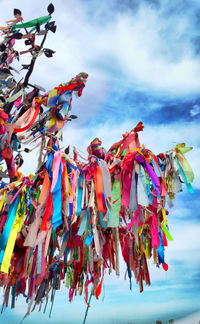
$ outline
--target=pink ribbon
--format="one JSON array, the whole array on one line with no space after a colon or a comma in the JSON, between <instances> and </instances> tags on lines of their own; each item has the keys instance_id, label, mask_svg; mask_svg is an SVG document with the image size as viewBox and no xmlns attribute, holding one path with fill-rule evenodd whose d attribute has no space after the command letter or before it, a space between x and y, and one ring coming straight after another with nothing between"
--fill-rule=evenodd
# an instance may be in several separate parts
<instances>
[{"instance_id":1,"label":"pink ribbon","mask_svg":"<svg viewBox=\"0 0 200 324\"><path fill-rule=\"evenodd\" d=\"M129 231L134 223L135 223L139 215L141 209L141 205L139 205L139 207L135 214L135 215L131 222L128 224L127 229Z\"/></svg>"},{"instance_id":2,"label":"pink ribbon","mask_svg":"<svg viewBox=\"0 0 200 324\"><path fill-rule=\"evenodd\" d=\"M151 241L152 247L157 247L160 245L159 234L158 236L157 220L154 212L152 217L151 232Z\"/></svg>"}]
</instances>

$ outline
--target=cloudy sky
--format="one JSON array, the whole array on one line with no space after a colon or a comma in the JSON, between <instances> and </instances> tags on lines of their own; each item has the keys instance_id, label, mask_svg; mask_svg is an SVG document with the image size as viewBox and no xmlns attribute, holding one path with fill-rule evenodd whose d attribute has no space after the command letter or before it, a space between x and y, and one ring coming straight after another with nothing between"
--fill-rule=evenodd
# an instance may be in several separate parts
<instances>
[{"instance_id":1,"label":"cloudy sky","mask_svg":"<svg viewBox=\"0 0 200 324\"><path fill-rule=\"evenodd\" d=\"M186 155L195 173L194 195L189 195L185 190L177 196L169 215L170 232L174 240L167 249L166 254L169 269L167 273L155 267L150 263L152 284L140 295L137 285L133 284L133 291L129 291L129 283L124 280L124 268L122 264L120 279L113 276L105 276L104 291L99 301L92 300L87 323L154 323L157 318L165 323L172 318L177 319L176 323L189 324L197 323L200 318L200 234L199 172L200 150L199 128L200 106L199 90L200 86L200 2L196 0L122 0L54 0L55 10L53 17L57 24L57 33L49 35L45 46L57 51L53 58L40 57L30 81L42 85L47 91L62 82L66 82L78 73L83 71L89 74L88 82L81 98L73 100L72 113L78 115L78 119L67 125L64 134L64 146L70 145L85 150L91 140L95 137L101 138L105 149L121 138L122 134L134 127L139 121L143 121L145 127L140 137L141 142L156 153L162 152L171 148L181 142L185 142L194 149ZM82 323L86 306L83 299L78 297L69 305L68 294L64 289L57 293L51 321L46 314L34 313L23 323ZM0 21L3 26L5 20L11 19L13 7L21 9L25 21L41 16L46 15L46 8L50 1L43 0L28 1L1 0ZM24 314L26 305L25 300L19 298L16 309L12 311L9 309L0 316L1 323L18 323ZM24 167L26 172L33 171L34 165L30 163ZM22 63L31 59L27 54Z\"/></svg>"}]
</instances>

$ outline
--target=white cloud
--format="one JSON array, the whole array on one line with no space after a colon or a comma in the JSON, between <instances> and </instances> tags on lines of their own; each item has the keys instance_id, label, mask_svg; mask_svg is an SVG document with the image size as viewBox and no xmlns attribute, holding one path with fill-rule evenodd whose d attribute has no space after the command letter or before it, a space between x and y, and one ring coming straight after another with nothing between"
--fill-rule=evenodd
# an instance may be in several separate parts
<instances>
[{"instance_id":1,"label":"white cloud","mask_svg":"<svg viewBox=\"0 0 200 324\"><path fill-rule=\"evenodd\" d=\"M192 17L190 12L186 15L166 15L166 11L170 8L170 1L164 1L159 9L155 10L152 6L141 4L139 10L133 12L129 10L122 12L115 12L111 19L105 21L101 26L98 16L98 7L95 2L90 4L96 20L89 19L86 3L77 0L75 6L72 0L66 1L59 0L54 2L56 11L53 15L58 27L55 35L50 35L46 44L56 50L56 55L53 59L40 58L40 62L35 70L34 77L40 79L47 88L63 80L69 80L74 74L84 71L89 73L92 81L88 90L90 95L95 92L95 97L99 95L104 91L106 83L111 81L108 70L114 67L135 86L141 86L153 90L175 95L198 94L200 83L199 77L200 65L199 59L194 55L191 46L191 38L196 36L195 29L192 24ZM38 2L29 0L20 5L25 20L32 19L34 15L38 16L46 14L46 8L50 1L43 0L38 8ZM2 0L1 5L0 21L4 21L12 17L12 7L19 7L19 2L15 0ZM104 11L109 10L109 5L105 5Z\"/></svg>"},{"instance_id":2,"label":"white cloud","mask_svg":"<svg viewBox=\"0 0 200 324\"><path fill-rule=\"evenodd\" d=\"M135 83L141 84L153 90L165 92L172 94L184 94L192 92L198 93L199 83L199 68L200 70L199 60L193 57L190 52L180 54L179 60L174 60L173 54L176 49L171 42L176 42L176 39L167 40L170 42L166 43L166 35L163 36L162 30L166 24L166 20L162 19L157 11L155 11L150 8L142 7L138 15L133 17L121 16L103 32L104 33L99 35L99 49L104 46L104 50L108 55L112 55L116 59L124 73ZM176 30L176 21L169 17L170 22ZM117 33L112 33L114 29ZM170 31L165 30L166 34ZM109 51L112 47L113 52ZM106 46L111 43L111 46ZM184 29L188 27L186 25Z\"/></svg>"},{"instance_id":3,"label":"white cloud","mask_svg":"<svg viewBox=\"0 0 200 324\"><path fill-rule=\"evenodd\" d=\"M175 324L198 324L200 320L200 312L196 312L186 317L174 321Z\"/></svg>"},{"instance_id":4,"label":"white cloud","mask_svg":"<svg viewBox=\"0 0 200 324\"><path fill-rule=\"evenodd\" d=\"M200 114L200 106L199 105L195 105L190 109L190 113L191 117L192 117L196 116Z\"/></svg>"}]
</instances>

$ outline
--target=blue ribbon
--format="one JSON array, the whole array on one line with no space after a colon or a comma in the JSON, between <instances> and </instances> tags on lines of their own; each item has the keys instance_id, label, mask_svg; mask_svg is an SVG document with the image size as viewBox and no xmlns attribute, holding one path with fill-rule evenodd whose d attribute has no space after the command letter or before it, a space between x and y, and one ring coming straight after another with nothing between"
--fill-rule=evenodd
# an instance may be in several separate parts
<instances>
[{"instance_id":1,"label":"blue ribbon","mask_svg":"<svg viewBox=\"0 0 200 324\"><path fill-rule=\"evenodd\" d=\"M53 152L50 152L48 156L48 158L46 162L46 169L49 175L50 180L52 177L52 165L54 156Z\"/></svg>"},{"instance_id":2,"label":"blue ribbon","mask_svg":"<svg viewBox=\"0 0 200 324\"><path fill-rule=\"evenodd\" d=\"M15 271L17 271L21 262L22 262L22 257L23 259L22 255L19 260L15 269Z\"/></svg>"},{"instance_id":3,"label":"blue ribbon","mask_svg":"<svg viewBox=\"0 0 200 324\"><path fill-rule=\"evenodd\" d=\"M66 164L72 168L72 169L76 170L79 169L68 161L66 161Z\"/></svg>"},{"instance_id":4,"label":"blue ribbon","mask_svg":"<svg viewBox=\"0 0 200 324\"><path fill-rule=\"evenodd\" d=\"M67 266L67 260L69 253L71 249L72 248L68 247L65 249L64 260L64 262Z\"/></svg>"},{"instance_id":5,"label":"blue ribbon","mask_svg":"<svg viewBox=\"0 0 200 324\"><path fill-rule=\"evenodd\" d=\"M19 141L16 135L15 134L13 145L13 150L16 151L17 151Z\"/></svg>"},{"instance_id":6,"label":"blue ribbon","mask_svg":"<svg viewBox=\"0 0 200 324\"><path fill-rule=\"evenodd\" d=\"M93 240L93 233L90 237L90 235L87 236L84 243L89 246L92 242Z\"/></svg>"},{"instance_id":7,"label":"blue ribbon","mask_svg":"<svg viewBox=\"0 0 200 324\"><path fill-rule=\"evenodd\" d=\"M7 182L6 184L3 180L2 182L1 180L0 189L4 188L7 184ZM0 160L1 160L1 159L0 158Z\"/></svg>"},{"instance_id":8,"label":"blue ribbon","mask_svg":"<svg viewBox=\"0 0 200 324\"><path fill-rule=\"evenodd\" d=\"M160 245L158 247L158 254L159 264L163 263L161 264L164 264L165 263L164 258L164 252L163 243L163 239L161 234L161 230L159 227L158 236L159 234Z\"/></svg>"},{"instance_id":9,"label":"blue ribbon","mask_svg":"<svg viewBox=\"0 0 200 324\"><path fill-rule=\"evenodd\" d=\"M76 216L80 216L81 215L81 211L82 197L83 192L82 183L82 181L83 183L82 178L83 180L82 175L80 175L78 181L78 192L77 203L77 207Z\"/></svg>"},{"instance_id":10,"label":"blue ribbon","mask_svg":"<svg viewBox=\"0 0 200 324\"><path fill-rule=\"evenodd\" d=\"M77 234L77 235L82 236L85 230L87 221L87 211L85 211L83 216L79 230Z\"/></svg>"},{"instance_id":11,"label":"blue ribbon","mask_svg":"<svg viewBox=\"0 0 200 324\"><path fill-rule=\"evenodd\" d=\"M53 197L53 212L52 221L53 229L55 230L58 226L62 224L62 216L61 212L62 206L61 186L62 176L61 166L60 164L59 172L56 184L54 188L52 193Z\"/></svg>"},{"instance_id":12,"label":"blue ribbon","mask_svg":"<svg viewBox=\"0 0 200 324\"><path fill-rule=\"evenodd\" d=\"M22 295L26 298L27 298L27 296L22 289L21 283L22 282L18 281L18 286Z\"/></svg>"},{"instance_id":13,"label":"blue ribbon","mask_svg":"<svg viewBox=\"0 0 200 324\"><path fill-rule=\"evenodd\" d=\"M1 251L0 254L0 263L2 263L2 262L7 244L11 230L16 214L17 208L19 201L19 194L11 205L10 204L9 210L5 227L3 232L0 238L0 247Z\"/></svg>"},{"instance_id":14,"label":"blue ribbon","mask_svg":"<svg viewBox=\"0 0 200 324\"><path fill-rule=\"evenodd\" d=\"M73 203L69 203L69 216L71 217L73 214Z\"/></svg>"},{"instance_id":15,"label":"blue ribbon","mask_svg":"<svg viewBox=\"0 0 200 324\"><path fill-rule=\"evenodd\" d=\"M127 271L130 283L130 290L132 290L132 282L131 278L132 280L132 275L129 263L127 261L126 265L127 263Z\"/></svg>"}]
</instances>

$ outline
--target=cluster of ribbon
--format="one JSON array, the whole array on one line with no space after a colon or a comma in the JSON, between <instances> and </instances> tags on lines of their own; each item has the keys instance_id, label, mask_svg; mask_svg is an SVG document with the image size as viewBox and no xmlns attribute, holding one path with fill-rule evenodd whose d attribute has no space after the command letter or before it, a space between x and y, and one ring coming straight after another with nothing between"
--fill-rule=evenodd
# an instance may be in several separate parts
<instances>
[{"instance_id":1,"label":"cluster of ribbon","mask_svg":"<svg viewBox=\"0 0 200 324\"><path fill-rule=\"evenodd\" d=\"M50 58L55 52L44 47L44 43L47 37L49 31L55 33L56 29L55 21L51 21L51 15L54 11L54 7L51 3L47 8L49 15L32 20L28 22L19 24L23 20L20 9L14 9L14 15L15 19L7 21L7 27L0 27L4 39L0 44L0 142L0 156L1 160L6 162L8 174L1 171L1 177L7 177L14 178L17 170L15 166L21 166L23 162L23 157L21 153L21 142L28 145L36 143L32 150L45 143L45 138L53 134L60 138L63 126L72 119L78 118L74 115L67 116L71 109L72 97L73 92L80 98L89 74L82 72L68 82L61 84L50 91L41 95L40 92L46 92L41 86L29 84L29 79L33 70L37 57L43 54ZM22 65L22 69L28 70L25 76L17 82L12 76L11 72L20 73L11 65L15 59L20 60L22 55L26 53L32 56L30 64ZM14 48L16 40L25 40L25 46L32 46L27 50L19 52ZM42 41L40 45L35 44L37 37L43 37ZM30 148L25 148L24 152L30 152ZM25 35L20 31L25 29ZM15 150L18 154L14 157ZM44 29L40 29L44 26Z\"/></svg>"},{"instance_id":2,"label":"cluster of ribbon","mask_svg":"<svg viewBox=\"0 0 200 324\"><path fill-rule=\"evenodd\" d=\"M101 141L95 139L88 148L89 154L87 163L81 161L78 151L74 151L73 160L67 154L61 151L58 144L52 136L49 141L46 151L46 160L34 176L24 177L19 173L17 180L6 185L2 183L1 188L2 197L0 203L1 214L0 223L0 246L1 250L0 259L1 266L0 271L1 285L5 288L4 305L8 305L8 297L11 289L13 308L15 297L21 294L30 301L30 305L41 305L44 300L48 301L49 292L53 301L56 290L60 288L61 281L65 281L66 286L69 290L69 301L75 295L84 291L86 303L88 302L88 286L92 284L92 293L98 299L101 292L104 274L107 269L109 273L113 270L119 275L120 247L126 265L131 288L131 279L133 273L142 293L143 287L143 281L150 286L150 281L147 260L152 257L155 264L167 270L168 266L164 257L164 253L167 241L172 239L168 229L167 217L168 213L166 203L171 206L176 193L182 191L183 181L191 193L193 192L191 184L194 176L190 166L184 155L189 149L184 144L180 144L170 151L156 156L151 151L140 145L137 132L143 130L143 126L141 122L130 132L125 134L122 140L114 144L107 152L101 146Z\"/></svg>"},{"instance_id":3,"label":"cluster of ribbon","mask_svg":"<svg viewBox=\"0 0 200 324\"><path fill-rule=\"evenodd\" d=\"M40 96L41 87L28 84L38 54L44 53L48 57L52 56L52 51L43 47L49 29L55 33L55 22L50 22L54 8L50 4L48 8L49 15L22 24L21 10L14 9L15 20L9 21L7 27L1 27L5 39L0 45L1 54L0 77L1 104L0 115L0 154L1 158L0 187L0 284L4 289L4 297L2 311L8 304L10 294L13 309L17 295L23 295L29 303L27 315L38 305L40 310L45 301L44 312L50 297L53 306L55 294L63 281L69 290L69 301L76 295L83 293L87 305L89 290L98 299L102 289L104 273L115 271L118 276L120 272L119 262L121 253L126 264L131 289L133 274L141 292L143 291L143 282L150 286L150 279L147 262L152 257L155 264L167 270L168 266L165 260L164 253L168 240L172 240L167 223L167 206L171 206L176 193L181 191L184 182L190 193L194 193L191 184L194 177L192 170L184 154L191 149L182 144L167 152L156 155L139 143L138 133L144 129L141 122L107 151L101 145L101 141L96 137L90 144L86 160L76 148L72 159L69 155L69 149L61 150L59 143L64 125L76 116L68 115L71 105L73 92L81 97L88 75L83 72L67 82ZM13 47L16 39L24 39L31 47L28 51L32 57L25 79L18 82L9 76L13 59L18 58L27 51L19 53ZM40 148L38 167L36 173L26 177L18 170L23 162L21 144L29 145L23 151L27 153L36 148ZM36 35L45 37L40 46L35 45ZM18 32L22 28L26 30L25 34ZM45 30L39 29L45 23ZM5 160L7 169L3 171ZM3 178L10 178L9 183ZM28 92L30 86L33 90Z\"/></svg>"}]
</instances>

